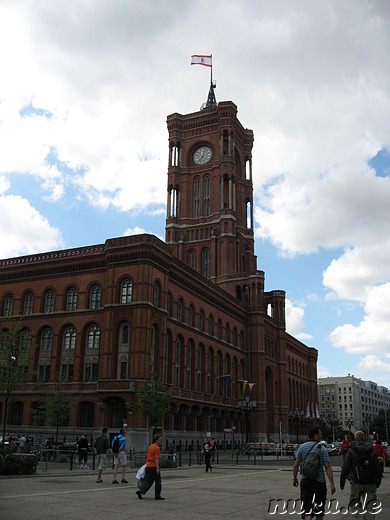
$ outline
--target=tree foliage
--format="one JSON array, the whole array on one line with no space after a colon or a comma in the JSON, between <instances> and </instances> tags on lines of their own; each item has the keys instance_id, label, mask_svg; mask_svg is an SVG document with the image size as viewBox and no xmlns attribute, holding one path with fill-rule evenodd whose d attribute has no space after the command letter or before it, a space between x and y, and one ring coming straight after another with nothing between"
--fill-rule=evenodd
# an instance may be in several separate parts
<instances>
[{"instance_id":1,"label":"tree foliage","mask_svg":"<svg viewBox=\"0 0 390 520\"><path fill-rule=\"evenodd\" d=\"M170 400L174 392L174 388L167 389L165 384L156 378L156 374L153 374L151 380L147 381L142 389L138 390L137 395L138 401L135 406L143 411L144 416L149 418L150 424L152 426L157 426L161 425L162 419L170 412Z\"/></svg>"},{"instance_id":2,"label":"tree foliage","mask_svg":"<svg viewBox=\"0 0 390 520\"><path fill-rule=\"evenodd\" d=\"M26 384L32 374L29 370L29 362L32 351L31 342L31 330L22 328L20 324L21 316L9 316L0 323L0 395L4 397L4 406L3 439L5 439L5 435L7 423L8 409L11 402L16 393Z\"/></svg>"},{"instance_id":3,"label":"tree foliage","mask_svg":"<svg viewBox=\"0 0 390 520\"><path fill-rule=\"evenodd\" d=\"M70 392L63 389L61 382L57 381L54 390L49 390L42 393L42 397L44 398L45 406L45 414L48 424L56 427L56 445L58 441L58 431L61 426L67 426L70 413L76 406L78 401L78 398L70 393Z\"/></svg>"},{"instance_id":4,"label":"tree foliage","mask_svg":"<svg viewBox=\"0 0 390 520\"><path fill-rule=\"evenodd\" d=\"M387 409L385 418L385 410L381 409L379 412L370 423L370 432L375 432L376 438L383 440L388 440L387 437L388 433L388 429L390 425L390 409ZM387 422L387 428L385 427Z\"/></svg>"}]
</instances>

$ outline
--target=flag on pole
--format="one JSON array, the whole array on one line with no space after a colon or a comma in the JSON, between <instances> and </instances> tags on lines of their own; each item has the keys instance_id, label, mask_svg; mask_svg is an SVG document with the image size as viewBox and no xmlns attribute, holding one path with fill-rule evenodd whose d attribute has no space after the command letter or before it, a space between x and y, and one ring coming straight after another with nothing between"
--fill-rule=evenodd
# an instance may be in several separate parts
<instances>
[{"instance_id":1,"label":"flag on pole","mask_svg":"<svg viewBox=\"0 0 390 520\"><path fill-rule=\"evenodd\" d=\"M212 55L192 55L191 58L191 65L195 64L204 65L202 66L212 67Z\"/></svg>"},{"instance_id":2,"label":"flag on pole","mask_svg":"<svg viewBox=\"0 0 390 520\"><path fill-rule=\"evenodd\" d=\"M310 406L310 402L308 401L307 409L306 418L310 418L311 417Z\"/></svg>"},{"instance_id":3,"label":"flag on pole","mask_svg":"<svg viewBox=\"0 0 390 520\"><path fill-rule=\"evenodd\" d=\"M252 395L253 389L256 384L257 383L248 383L249 388L250 392L250 400L252 400Z\"/></svg>"},{"instance_id":4,"label":"flag on pole","mask_svg":"<svg viewBox=\"0 0 390 520\"><path fill-rule=\"evenodd\" d=\"M316 419L320 419L320 413L318 403L316 405Z\"/></svg>"},{"instance_id":5,"label":"flag on pole","mask_svg":"<svg viewBox=\"0 0 390 520\"><path fill-rule=\"evenodd\" d=\"M248 383L248 381L246 380L240 380L240 382L242 389L242 399L244 399L245 391L246 387Z\"/></svg>"}]
</instances>

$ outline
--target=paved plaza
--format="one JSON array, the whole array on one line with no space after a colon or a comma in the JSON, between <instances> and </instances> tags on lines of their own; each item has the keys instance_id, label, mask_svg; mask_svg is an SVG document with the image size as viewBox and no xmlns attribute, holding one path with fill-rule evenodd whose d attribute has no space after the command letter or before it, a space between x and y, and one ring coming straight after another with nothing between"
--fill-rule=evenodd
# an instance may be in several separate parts
<instances>
[{"instance_id":1,"label":"paved plaza","mask_svg":"<svg viewBox=\"0 0 390 520\"><path fill-rule=\"evenodd\" d=\"M212 473L205 473L203 466L188 466L162 471L164 501L155 501L153 487L141 502L135 494L136 489L135 469L129 469L127 476L128 484L112 485L112 471L106 470L103 484L96 484L96 471L75 469L71 472L67 469L39 469L36 476L0 477L0 520L47 520L51 519L66 520L89 520L108 519L113 520L144 519L173 520L230 518L236 520L283 518L300 518L299 514L293 511L291 501L287 510L283 510L283 501L299 499L299 490L292 487L292 460L267 460L258 461L256 465L238 465L223 463L214 466ZM339 457L335 457L332 462L337 490L326 518L336 520L353 518L344 508L348 503L348 484L343 492L338 485L340 474ZM382 510L375 518L379 520L390 520L390 471L385 477L378 494ZM275 514L275 504L279 498L279 510Z\"/></svg>"}]
</instances>

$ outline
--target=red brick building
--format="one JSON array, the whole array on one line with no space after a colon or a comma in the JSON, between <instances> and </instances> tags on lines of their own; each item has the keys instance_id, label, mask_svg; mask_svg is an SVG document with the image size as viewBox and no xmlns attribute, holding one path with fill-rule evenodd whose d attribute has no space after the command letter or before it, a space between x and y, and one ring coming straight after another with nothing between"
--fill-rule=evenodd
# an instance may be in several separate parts
<instances>
[{"instance_id":1,"label":"red brick building","mask_svg":"<svg viewBox=\"0 0 390 520\"><path fill-rule=\"evenodd\" d=\"M233 102L216 102L211 88L206 108L192 114L168 116L169 152L166 228L166 242L150 235L138 235L107 240L105 244L27 256L0 261L0 311L3 317L20 312L23 316L22 326L31 331L31 344L35 346L29 367L35 374L25 390L12 400L9 415L9 429L32 428L37 386L50 389L59 377L64 387L78 397L78 406L63 432L93 432L105 425L116 431L126 421L135 439L146 431L146 420L137 412L129 416L125 404L135 400L135 393L154 372L163 381L175 388L170 415L164 420L164 430L169 437L188 441L197 440L209 432L221 439L227 427L236 430L236 440L279 440L280 431L285 440L305 437L312 420L306 410L315 410L317 403L317 350L306 346L285 331L285 291L264 291L264 271L257 270L257 259L254 253L252 158L253 132L243 127L237 117L237 109ZM48 429L42 416L35 428ZM4 402L0 402L0 423L4 416Z\"/></svg>"}]
</instances>

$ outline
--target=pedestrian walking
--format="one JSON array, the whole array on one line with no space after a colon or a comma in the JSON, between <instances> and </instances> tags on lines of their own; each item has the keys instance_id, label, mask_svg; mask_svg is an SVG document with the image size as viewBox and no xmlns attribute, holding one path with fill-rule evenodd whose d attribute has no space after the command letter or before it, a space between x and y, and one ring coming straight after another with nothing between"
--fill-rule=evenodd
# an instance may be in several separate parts
<instances>
[{"instance_id":1,"label":"pedestrian walking","mask_svg":"<svg viewBox=\"0 0 390 520\"><path fill-rule=\"evenodd\" d=\"M125 430L122 428L117 436L113 438L112 445L111 444L114 457L114 463L113 484L118 484L117 477L118 468L120 463L122 468L121 471L122 474L121 479L121 483L127 484L128 482L125 477L126 475L127 458L126 457L126 443Z\"/></svg>"},{"instance_id":2,"label":"pedestrian walking","mask_svg":"<svg viewBox=\"0 0 390 520\"><path fill-rule=\"evenodd\" d=\"M88 442L87 438L85 434L83 434L81 438L77 442L79 458L79 465L80 469L89 469L88 464L87 466L88 454Z\"/></svg>"},{"instance_id":3,"label":"pedestrian walking","mask_svg":"<svg viewBox=\"0 0 390 520\"><path fill-rule=\"evenodd\" d=\"M324 516L327 496L327 490L325 476L325 471L331 486L331 494L335 494L335 488L332 469L329 462L329 456L325 447L320 444L322 433L320 428L316 427L309 431L309 441L302 444L297 450L295 462L293 468L293 486L298 487L298 470L300 469L301 476L300 489L302 518L306 520L311 520L313 515L320 519ZM308 472L309 458L311 459L311 465L312 471Z\"/></svg>"},{"instance_id":4,"label":"pedestrian walking","mask_svg":"<svg viewBox=\"0 0 390 520\"><path fill-rule=\"evenodd\" d=\"M376 439L373 445L373 448L375 452L382 467L382 477L384 473L385 463L385 459L389 459L389 455L388 455L387 451L383 445L381 440L380 439Z\"/></svg>"},{"instance_id":5,"label":"pedestrian walking","mask_svg":"<svg viewBox=\"0 0 390 520\"><path fill-rule=\"evenodd\" d=\"M204 453L205 463L206 465L205 472L212 471L211 461L212 453L212 447L210 442L208 438L206 441L206 442L203 447Z\"/></svg>"},{"instance_id":6,"label":"pedestrian walking","mask_svg":"<svg viewBox=\"0 0 390 520\"><path fill-rule=\"evenodd\" d=\"M353 445L348 435L345 435L345 437L340 446L340 448L339 453L343 455L343 460L345 460L345 457L348 451Z\"/></svg>"},{"instance_id":7,"label":"pedestrian walking","mask_svg":"<svg viewBox=\"0 0 390 520\"><path fill-rule=\"evenodd\" d=\"M107 435L107 428L103 428L100 436L96 440L94 446L97 456L97 460L98 470L96 483L103 483L102 477L102 473L106 466L106 461L107 457L106 453L110 446L109 441Z\"/></svg>"},{"instance_id":8,"label":"pedestrian walking","mask_svg":"<svg viewBox=\"0 0 390 520\"><path fill-rule=\"evenodd\" d=\"M143 499L143 496L152 486L155 482L155 500L165 500L161 495L162 486L160 470L161 460L161 453L162 437L159 433L153 436L153 443L147 448L147 457L145 477L144 483L136 493L139 499Z\"/></svg>"},{"instance_id":9,"label":"pedestrian walking","mask_svg":"<svg viewBox=\"0 0 390 520\"><path fill-rule=\"evenodd\" d=\"M372 517L377 506L376 497L376 490L380 486L382 478L382 470L374 449L366 444L366 438L364 432L359 431L355 433L355 446L348 451L344 461L340 477L340 487L342 491L348 478L350 481L350 499L348 509L353 518L357 518L364 520Z\"/></svg>"}]
</instances>

